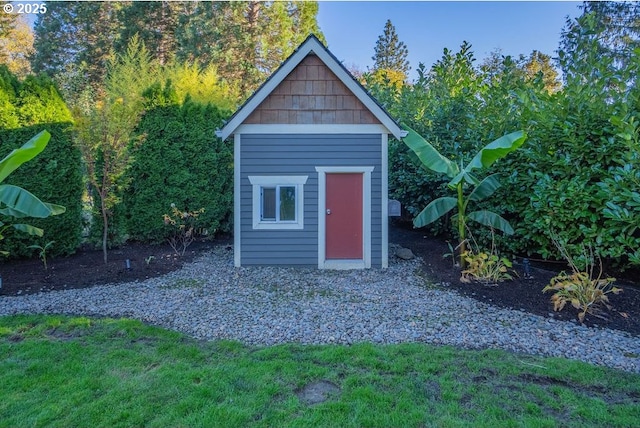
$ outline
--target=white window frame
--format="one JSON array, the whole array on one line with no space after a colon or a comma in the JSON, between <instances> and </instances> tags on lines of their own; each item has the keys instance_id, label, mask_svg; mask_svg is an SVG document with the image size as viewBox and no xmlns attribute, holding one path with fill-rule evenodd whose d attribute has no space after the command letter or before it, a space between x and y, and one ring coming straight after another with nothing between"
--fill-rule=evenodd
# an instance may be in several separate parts
<instances>
[{"instance_id":1,"label":"white window frame","mask_svg":"<svg viewBox=\"0 0 640 428\"><path fill-rule=\"evenodd\" d=\"M248 179L252 186L252 200L253 208L252 221L254 230L266 229L269 230L298 230L304 228L304 185L307 182L308 176L249 176ZM262 202L262 188L292 187L295 186L296 221L287 220L283 221L275 220L261 220Z\"/></svg>"}]
</instances>

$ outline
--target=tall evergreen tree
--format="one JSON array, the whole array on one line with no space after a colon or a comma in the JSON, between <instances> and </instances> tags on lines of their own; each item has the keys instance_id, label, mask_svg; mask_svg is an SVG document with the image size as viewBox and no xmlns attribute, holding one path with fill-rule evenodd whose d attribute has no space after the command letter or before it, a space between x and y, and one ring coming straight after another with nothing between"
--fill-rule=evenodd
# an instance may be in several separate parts
<instances>
[{"instance_id":1,"label":"tall evergreen tree","mask_svg":"<svg viewBox=\"0 0 640 428\"><path fill-rule=\"evenodd\" d=\"M81 74L85 84L95 87L103 80L107 66L113 55L112 49L119 39L121 28L117 14L127 4L119 2L51 2L47 4L48 9L47 14L40 15L35 23L35 37L34 46L35 52L31 59L32 68L36 72L43 72L57 79L64 78L63 73Z\"/></svg>"},{"instance_id":2,"label":"tall evergreen tree","mask_svg":"<svg viewBox=\"0 0 640 428\"><path fill-rule=\"evenodd\" d=\"M50 76L54 76L64 71L66 66L75 62L79 49L78 45L85 35L80 33L77 23L78 10L81 6L81 2L52 2L47 5L47 13L38 15L34 25L35 37L34 44L35 52L31 60L31 65L34 72L38 73L43 72Z\"/></svg>"},{"instance_id":3,"label":"tall evergreen tree","mask_svg":"<svg viewBox=\"0 0 640 428\"><path fill-rule=\"evenodd\" d=\"M408 50L404 42L399 41L395 28L391 21L387 20L383 34L379 36L374 49L375 54L372 58L374 61L374 71L381 70L391 70L403 73L406 77L410 69L409 63L407 59L408 54Z\"/></svg>"},{"instance_id":4,"label":"tall evergreen tree","mask_svg":"<svg viewBox=\"0 0 640 428\"><path fill-rule=\"evenodd\" d=\"M589 63L591 56L612 59L611 67L618 70L624 68L629 62L634 54L634 50L640 47L640 2L599 2L585 1L581 7L582 15L574 20L567 20L561 36L559 55L559 63L562 69L565 80L572 75L578 75L591 72L588 66L580 72L580 64Z\"/></svg>"},{"instance_id":5,"label":"tall evergreen tree","mask_svg":"<svg viewBox=\"0 0 640 428\"><path fill-rule=\"evenodd\" d=\"M14 27L18 15L14 14L0 13L0 39L8 36Z\"/></svg>"},{"instance_id":6,"label":"tall evergreen tree","mask_svg":"<svg viewBox=\"0 0 640 428\"><path fill-rule=\"evenodd\" d=\"M80 27L80 31L84 38L80 43L80 48L76 62L84 65L89 82L95 86L104 79L109 62L114 58L114 47L119 41L121 37L121 24L118 18L118 14L124 7L125 3L108 1L106 2L85 2L79 10L78 23Z\"/></svg>"},{"instance_id":7,"label":"tall evergreen tree","mask_svg":"<svg viewBox=\"0 0 640 428\"><path fill-rule=\"evenodd\" d=\"M225 21L224 13L229 8L224 2L202 1L195 1L189 3L183 15L179 18L179 26L176 32L178 47L176 55L178 62L196 63L201 66L205 66L213 62L217 57L221 55L220 40L225 36L222 25Z\"/></svg>"},{"instance_id":8,"label":"tall evergreen tree","mask_svg":"<svg viewBox=\"0 0 640 428\"><path fill-rule=\"evenodd\" d=\"M214 64L220 76L232 86L240 86L242 98L247 96L312 32L325 41L317 23L318 4L314 1L249 2L218 2L201 0L192 2L149 1L121 2L50 2L46 16L41 16L35 23L35 53L32 59L32 66L35 72L44 72L56 78L64 91L76 98L75 90L84 79L95 90L103 80L107 64L115 53L122 55L131 39L136 33L154 59L165 66L175 59L181 62L197 63L203 70Z\"/></svg>"},{"instance_id":9,"label":"tall evergreen tree","mask_svg":"<svg viewBox=\"0 0 640 428\"><path fill-rule=\"evenodd\" d=\"M14 15L18 17L13 21L11 27L7 26L8 32L0 28L0 63L6 63L10 71L20 78L26 77L31 71L29 60L29 56L33 53L33 33L26 19L22 16Z\"/></svg>"},{"instance_id":10,"label":"tall evergreen tree","mask_svg":"<svg viewBox=\"0 0 640 428\"><path fill-rule=\"evenodd\" d=\"M121 11L120 20L122 27L121 39L117 49L120 53L124 51L130 39L137 34L152 56L162 65L168 64L173 58L178 47L176 36L181 16L188 10L188 2L164 1L135 1Z\"/></svg>"},{"instance_id":11,"label":"tall evergreen tree","mask_svg":"<svg viewBox=\"0 0 640 428\"><path fill-rule=\"evenodd\" d=\"M238 83L242 99L249 95L312 32L324 43L324 37L317 24L318 3L314 1L298 2L294 1L272 2L251 1L247 2L220 2L198 1L183 16L177 36L179 43L177 56L179 60L196 61L205 68L213 62L222 77L232 83Z\"/></svg>"}]
</instances>

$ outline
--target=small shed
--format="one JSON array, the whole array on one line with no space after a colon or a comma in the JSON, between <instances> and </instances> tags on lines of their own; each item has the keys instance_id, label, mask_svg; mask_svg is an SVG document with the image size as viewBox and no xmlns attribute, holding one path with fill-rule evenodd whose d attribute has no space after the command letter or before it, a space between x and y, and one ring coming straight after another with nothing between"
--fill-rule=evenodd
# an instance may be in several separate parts
<instances>
[{"instance_id":1,"label":"small shed","mask_svg":"<svg viewBox=\"0 0 640 428\"><path fill-rule=\"evenodd\" d=\"M262 265L313 266L323 269L385 268L388 264L388 136L403 137L405 132L313 34L306 39L278 69L234 114L217 134L223 140L233 136L234 149L234 266Z\"/></svg>"}]
</instances>

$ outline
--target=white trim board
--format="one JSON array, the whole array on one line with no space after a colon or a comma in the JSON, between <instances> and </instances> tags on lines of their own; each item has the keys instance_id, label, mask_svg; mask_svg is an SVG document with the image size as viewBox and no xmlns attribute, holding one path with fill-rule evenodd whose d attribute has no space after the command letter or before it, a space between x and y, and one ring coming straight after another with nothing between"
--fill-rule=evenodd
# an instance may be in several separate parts
<instances>
[{"instance_id":1,"label":"white trim board","mask_svg":"<svg viewBox=\"0 0 640 428\"><path fill-rule=\"evenodd\" d=\"M237 128L236 133L243 134L376 134L374 135L382 134L387 135L388 131L383 125L367 124L363 125L355 124L296 124L243 124Z\"/></svg>"},{"instance_id":2,"label":"white trim board","mask_svg":"<svg viewBox=\"0 0 640 428\"><path fill-rule=\"evenodd\" d=\"M318 173L318 269L352 269L371 268L371 193L372 189L371 182L372 171L374 170L374 166L352 166L348 167L317 167L315 168ZM358 261L354 260L343 261L341 260L326 260L326 253L326 173L363 173L363 179L363 259Z\"/></svg>"},{"instance_id":3,"label":"white trim board","mask_svg":"<svg viewBox=\"0 0 640 428\"><path fill-rule=\"evenodd\" d=\"M234 210L233 217L234 239L234 267L241 267L241 212L240 187L241 167L240 156L241 134L235 134L234 137Z\"/></svg>"},{"instance_id":4,"label":"white trim board","mask_svg":"<svg viewBox=\"0 0 640 428\"><path fill-rule=\"evenodd\" d=\"M366 268L364 260L360 260L354 259L355 260L346 259L344 260L326 260L324 264L324 269L341 270L345 270L362 269Z\"/></svg>"},{"instance_id":5,"label":"white trim board","mask_svg":"<svg viewBox=\"0 0 640 428\"><path fill-rule=\"evenodd\" d=\"M382 254L382 261L381 265L383 269L388 268L388 228L389 224L388 215L388 135L383 133L381 137L382 141L382 149L381 192L382 201L381 214L381 218L382 246L381 250Z\"/></svg>"}]
</instances>

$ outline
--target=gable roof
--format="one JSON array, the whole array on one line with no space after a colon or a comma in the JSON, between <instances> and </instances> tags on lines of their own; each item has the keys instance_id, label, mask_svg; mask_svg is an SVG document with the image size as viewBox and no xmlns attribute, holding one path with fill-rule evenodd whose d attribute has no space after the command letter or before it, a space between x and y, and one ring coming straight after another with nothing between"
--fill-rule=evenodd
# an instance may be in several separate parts
<instances>
[{"instance_id":1,"label":"gable roof","mask_svg":"<svg viewBox=\"0 0 640 428\"><path fill-rule=\"evenodd\" d=\"M221 130L216 131L216 135L224 140L234 133L234 132L269 95L309 54L315 54L377 119L382 123L387 130L399 140L407 134L399 125L386 111L350 73L342 64L314 35L310 35L253 94L231 117Z\"/></svg>"}]
</instances>

